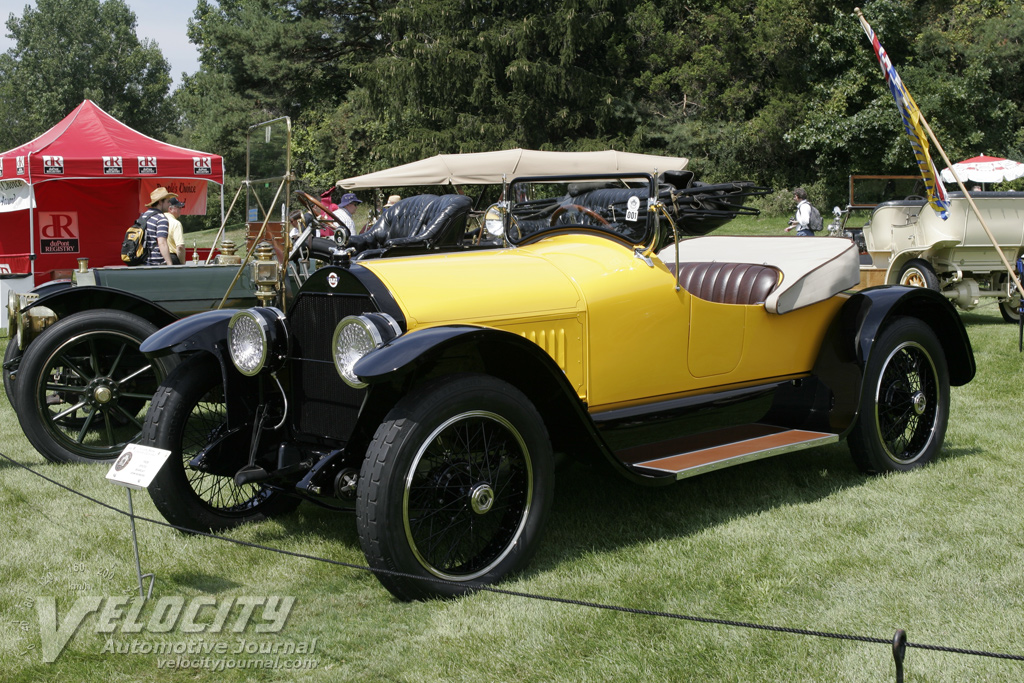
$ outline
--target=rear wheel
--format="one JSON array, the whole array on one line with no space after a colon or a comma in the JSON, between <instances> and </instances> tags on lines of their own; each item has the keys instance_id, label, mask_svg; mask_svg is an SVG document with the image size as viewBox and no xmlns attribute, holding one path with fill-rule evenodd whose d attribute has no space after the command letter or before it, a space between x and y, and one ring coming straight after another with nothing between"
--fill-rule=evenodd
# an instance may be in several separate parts
<instances>
[{"instance_id":1,"label":"rear wheel","mask_svg":"<svg viewBox=\"0 0 1024 683\"><path fill-rule=\"evenodd\" d=\"M139 344L159 328L140 317L120 310L100 309L74 314L55 323L42 332L26 349L20 363L15 384L16 408L25 436L43 456L54 462L111 462L140 432L149 400L173 363L173 357L150 361L139 350Z\"/></svg>"},{"instance_id":2,"label":"rear wheel","mask_svg":"<svg viewBox=\"0 0 1024 683\"><path fill-rule=\"evenodd\" d=\"M946 360L940 344L930 327L917 318L898 317L886 326L871 349L865 372L858 421L850 435L850 446L854 460L862 470L872 472L902 471L919 467L931 461L941 448L948 420L949 400L949 378Z\"/></svg>"},{"instance_id":3,"label":"rear wheel","mask_svg":"<svg viewBox=\"0 0 1024 683\"><path fill-rule=\"evenodd\" d=\"M292 511L299 505L299 499L259 484L236 485L232 477L193 469L189 464L204 448L226 434L227 424L220 365L211 355L204 354L188 359L171 373L157 391L145 423L141 444L172 451L170 456L148 488L155 505L169 523L188 529L204 531L225 529Z\"/></svg>"},{"instance_id":4,"label":"rear wheel","mask_svg":"<svg viewBox=\"0 0 1024 683\"><path fill-rule=\"evenodd\" d=\"M922 259L912 259L903 266L900 272L899 284L903 285L921 287L939 291L940 286L938 278L932 266L926 261Z\"/></svg>"},{"instance_id":5,"label":"rear wheel","mask_svg":"<svg viewBox=\"0 0 1024 683\"><path fill-rule=\"evenodd\" d=\"M462 375L438 380L406 396L392 410L374 435L361 471L357 493L357 518L361 545L380 582L399 599L407 600L460 595L472 591L477 585L494 583L523 567L537 547L553 494L553 459L547 431L539 414L527 397L506 382L484 375Z\"/></svg>"}]
</instances>

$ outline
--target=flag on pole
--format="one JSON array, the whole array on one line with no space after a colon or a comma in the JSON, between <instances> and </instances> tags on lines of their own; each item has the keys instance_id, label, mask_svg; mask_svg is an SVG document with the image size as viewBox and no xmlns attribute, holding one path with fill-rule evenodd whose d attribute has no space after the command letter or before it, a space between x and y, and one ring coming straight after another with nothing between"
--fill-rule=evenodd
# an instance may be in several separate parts
<instances>
[{"instance_id":1,"label":"flag on pole","mask_svg":"<svg viewBox=\"0 0 1024 683\"><path fill-rule=\"evenodd\" d=\"M861 23L871 42L884 74L888 86L901 116L923 178L929 203L943 220L948 219L950 203L944 187L938 180L938 174L930 156L928 140L921 126L921 113L915 102L901 80L879 40L865 19L861 16Z\"/></svg>"}]
</instances>

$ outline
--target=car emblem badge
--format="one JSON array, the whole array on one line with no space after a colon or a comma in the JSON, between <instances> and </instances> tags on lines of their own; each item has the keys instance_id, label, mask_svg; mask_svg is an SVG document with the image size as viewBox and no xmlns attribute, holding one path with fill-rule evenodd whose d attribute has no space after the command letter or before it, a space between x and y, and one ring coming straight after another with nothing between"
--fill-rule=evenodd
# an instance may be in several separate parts
<instances>
[{"instance_id":1,"label":"car emblem badge","mask_svg":"<svg viewBox=\"0 0 1024 683\"><path fill-rule=\"evenodd\" d=\"M330 273L327 279L328 285L332 288L337 287L339 280L337 273Z\"/></svg>"}]
</instances>

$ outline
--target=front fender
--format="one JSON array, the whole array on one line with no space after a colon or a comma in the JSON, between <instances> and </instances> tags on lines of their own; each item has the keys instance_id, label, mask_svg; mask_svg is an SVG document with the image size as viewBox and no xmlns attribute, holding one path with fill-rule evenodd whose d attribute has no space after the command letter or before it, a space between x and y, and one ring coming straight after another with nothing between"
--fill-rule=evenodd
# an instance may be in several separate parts
<instances>
[{"instance_id":1,"label":"front fender","mask_svg":"<svg viewBox=\"0 0 1024 683\"><path fill-rule=\"evenodd\" d=\"M86 286L80 287L64 286L43 294L40 298L29 305L24 310L37 306L43 306L52 309L59 319L81 311L100 308L120 310L136 315L159 327L163 327L178 319L176 315L164 307L150 300L127 291L100 286Z\"/></svg>"},{"instance_id":2,"label":"front fender","mask_svg":"<svg viewBox=\"0 0 1024 683\"><path fill-rule=\"evenodd\" d=\"M649 483L646 479L633 474L617 459L597 430L587 409L555 361L540 347L517 334L491 328L467 325L451 325L418 330L405 334L359 360L352 369L360 379L370 385L366 400L360 413L359 425L349 448L356 451L368 439L400 396L418 383L446 373L480 372L502 379L523 392L534 404L544 421L555 450L585 459L602 456L621 474L635 481Z\"/></svg>"},{"instance_id":3,"label":"front fender","mask_svg":"<svg viewBox=\"0 0 1024 683\"><path fill-rule=\"evenodd\" d=\"M182 319L159 330L146 339L140 346L140 350L149 357L161 356L170 353L181 354L196 351L208 351L219 357L226 346L228 323L233 315L239 311L236 309L219 309L195 314Z\"/></svg>"}]
</instances>

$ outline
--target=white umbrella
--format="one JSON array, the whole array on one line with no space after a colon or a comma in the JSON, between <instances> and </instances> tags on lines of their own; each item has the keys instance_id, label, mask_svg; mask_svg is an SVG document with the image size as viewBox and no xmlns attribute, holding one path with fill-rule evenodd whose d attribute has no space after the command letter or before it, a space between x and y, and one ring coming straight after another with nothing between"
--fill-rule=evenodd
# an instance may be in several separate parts
<instances>
[{"instance_id":1,"label":"white umbrella","mask_svg":"<svg viewBox=\"0 0 1024 683\"><path fill-rule=\"evenodd\" d=\"M940 175L943 181L949 183L956 182L951 169L955 170L961 181L971 181L981 183L995 183L1017 179L1024 176L1024 164L1013 160L982 155L955 164L941 171Z\"/></svg>"}]
</instances>

